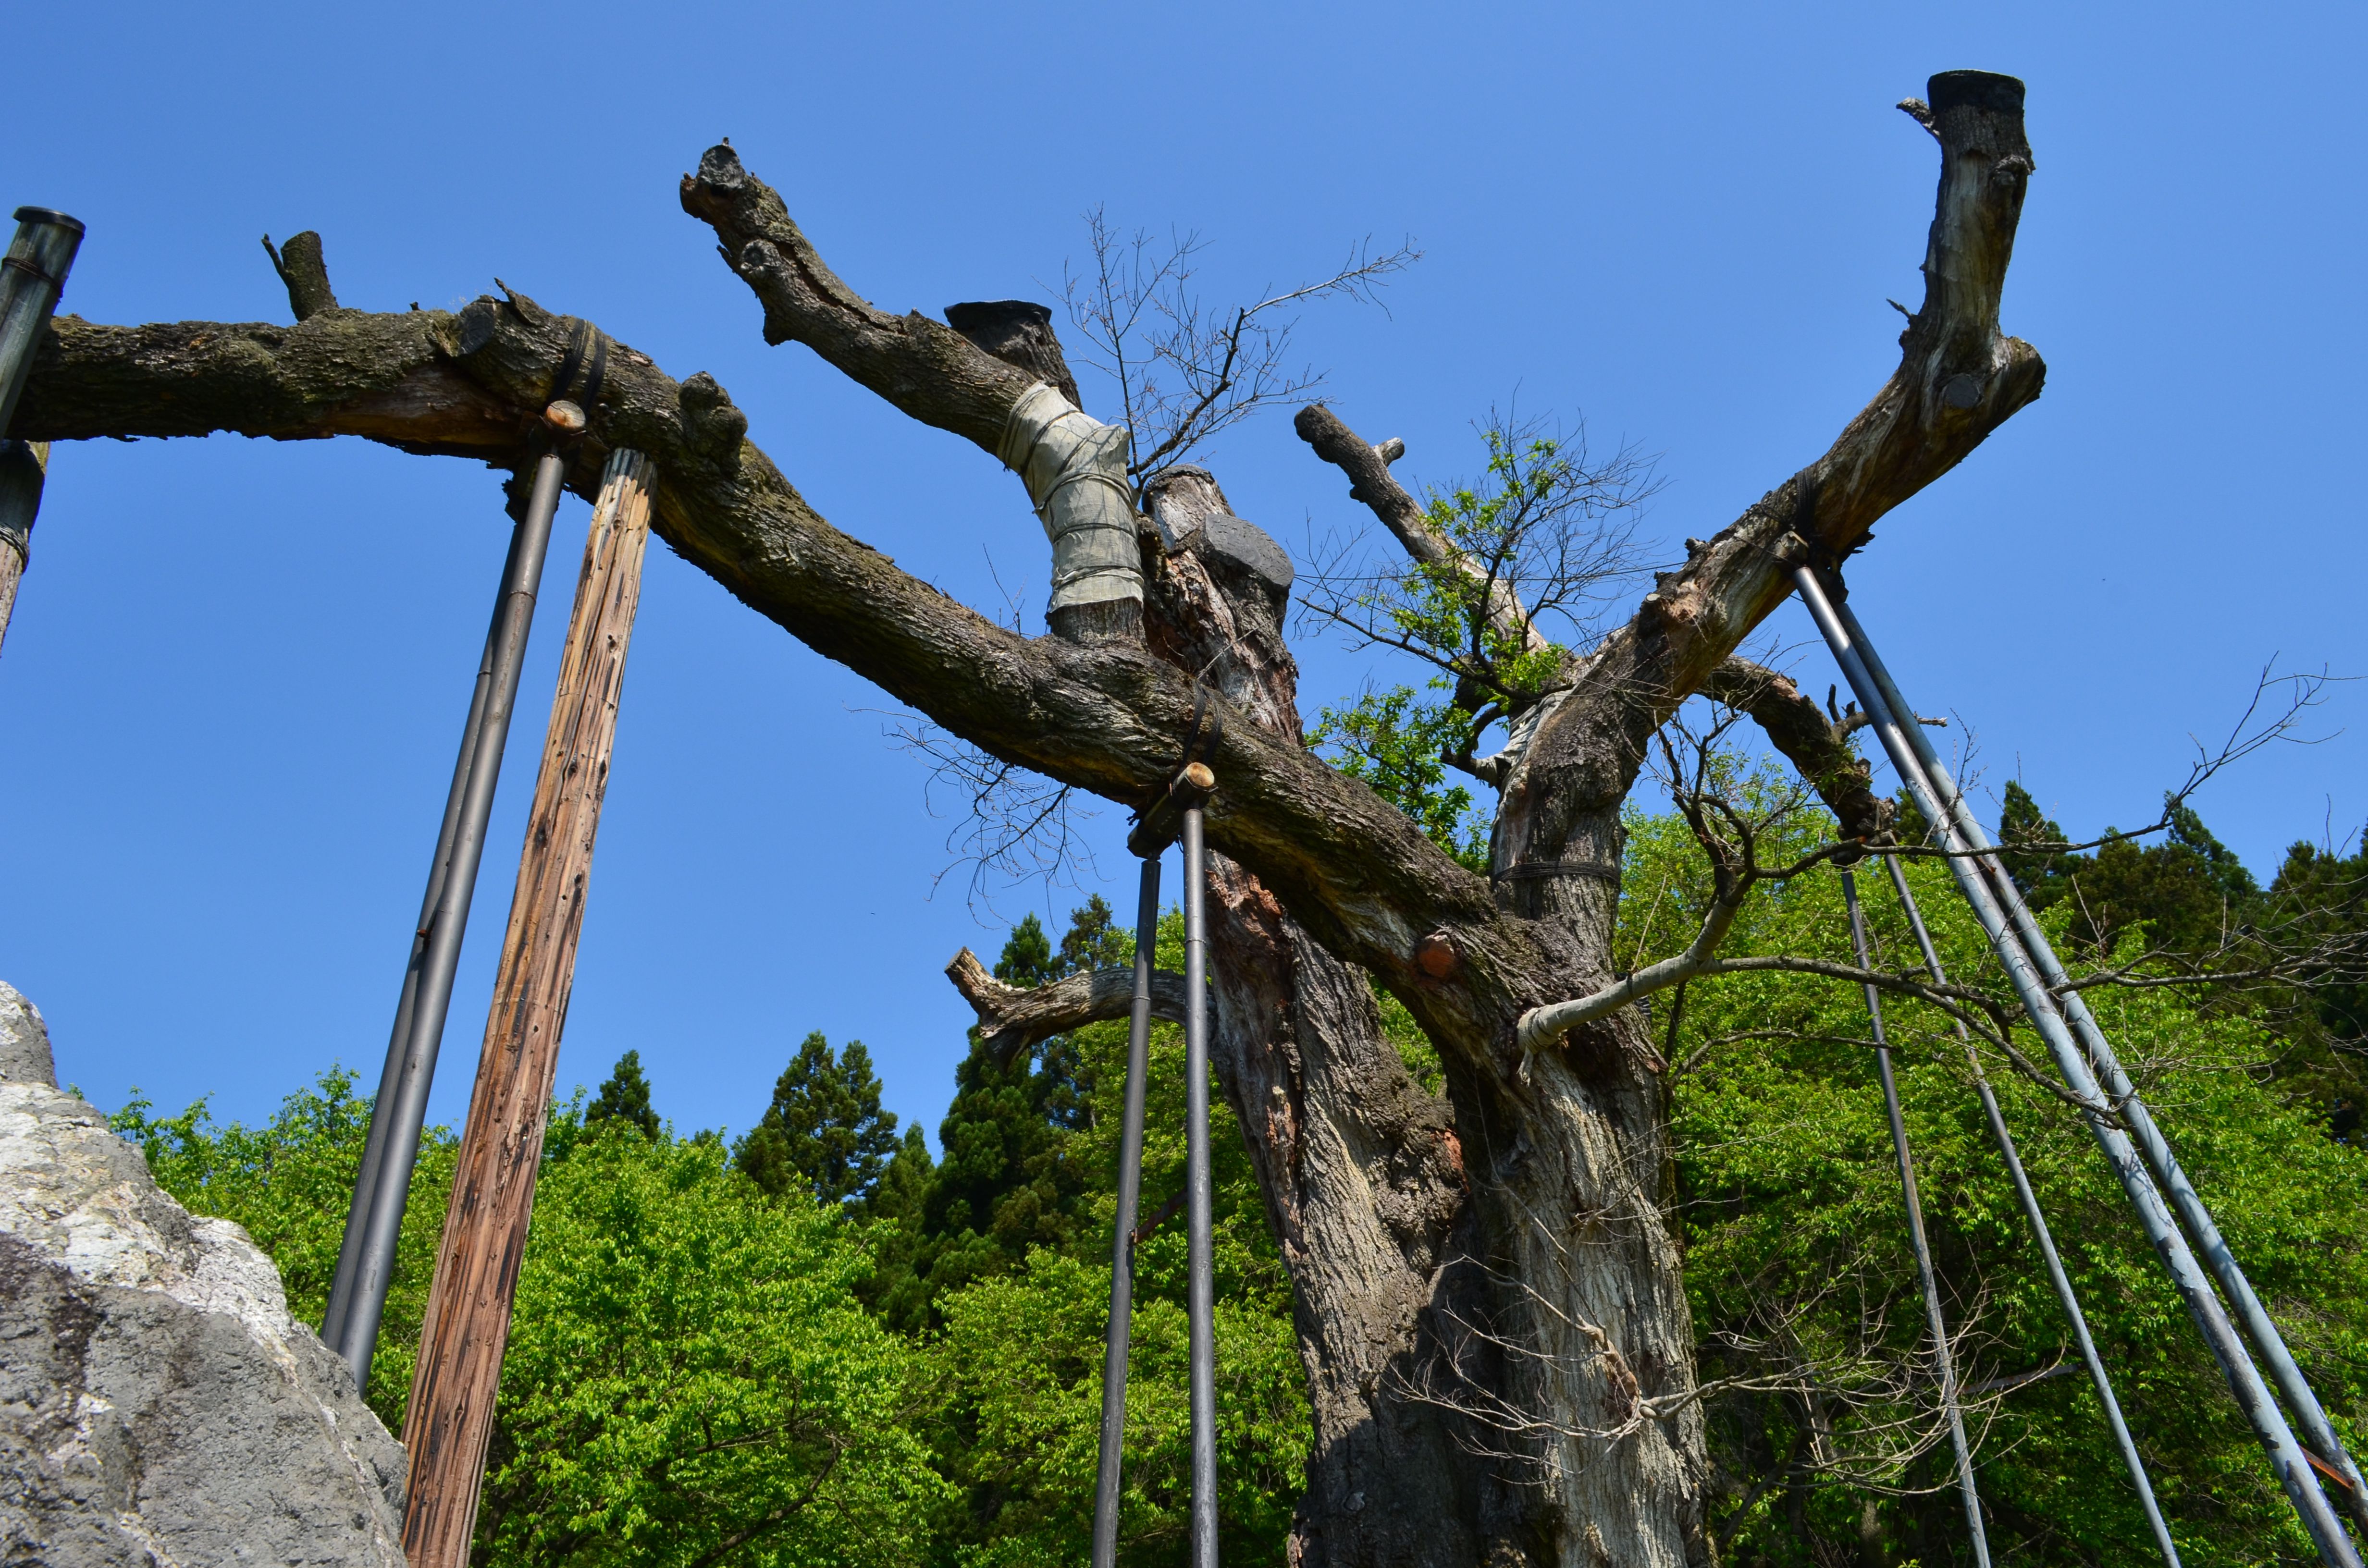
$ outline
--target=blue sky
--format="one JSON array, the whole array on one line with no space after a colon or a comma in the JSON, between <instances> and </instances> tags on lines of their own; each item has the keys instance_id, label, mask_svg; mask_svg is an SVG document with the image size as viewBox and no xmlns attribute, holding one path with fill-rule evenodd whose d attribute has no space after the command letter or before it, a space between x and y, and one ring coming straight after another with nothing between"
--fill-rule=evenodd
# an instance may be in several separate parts
<instances>
[{"instance_id":1,"label":"blue sky","mask_svg":"<svg viewBox=\"0 0 2368 1568\"><path fill-rule=\"evenodd\" d=\"M1511 400L1660 455L1653 540L1708 534L1823 449L1896 363L1894 298L1913 305L1936 168L1930 142L1891 106L1944 68L2021 74L2037 163L2003 313L2048 359L2048 392L1957 472L1889 519L1852 574L1860 610L1919 705L1967 720L1988 783L2019 774L2073 832L2138 822L2242 707L2263 664L2368 674L2358 626L2363 506L2351 482L2363 400L2354 8L1748 6L641 7L46 7L11 17L12 55L44 62L14 88L0 196L67 209L90 225L65 307L97 321L288 319L257 236L317 228L346 305L458 305L502 278L653 355L675 375L711 370L751 415L753 433L826 517L974 606L1020 584L1041 604L1045 547L1017 486L974 449L905 420L799 348L765 348L754 303L675 201L676 177L726 134L855 287L890 309L1053 292L1096 203L1119 225L1199 232L1212 301L1319 276L1364 235L1425 251L1379 309L1327 304L1306 314L1298 341L1356 428L1409 442L1401 474L1442 482L1475 467L1471 420ZM7 824L0 971L47 1011L63 1074L108 1107L131 1091L252 1119L334 1060L375 1076L506 533L495 474L360 445L214 440L61 449L0 674L0 816ZM560 1075L563 1091L639 1048L662 1111L684 1126L747 1125L807 1030L870 1043L894 1109L936 1129L969 1017L939 970L965 943L992 957L1008 921L1080 895L1024 886L974 907L925 799L926 770L883 738L880 695L752 615L661 548L652 552ZM563 516L432 1112L463 1113L586 508ZM2349 836L2368 814L2361 687L2320 712L2321 744L2265 754L2199 799L2207 822L2261 871L2296 837ZM1284 415L1231 431L1208 455L1237 507L1289 545L1360 518ZM1303 639L1309 715L1384 665ZM1087 824L1113 903L1132 897L1118 811Z\"/></svg>"}]
</instances>

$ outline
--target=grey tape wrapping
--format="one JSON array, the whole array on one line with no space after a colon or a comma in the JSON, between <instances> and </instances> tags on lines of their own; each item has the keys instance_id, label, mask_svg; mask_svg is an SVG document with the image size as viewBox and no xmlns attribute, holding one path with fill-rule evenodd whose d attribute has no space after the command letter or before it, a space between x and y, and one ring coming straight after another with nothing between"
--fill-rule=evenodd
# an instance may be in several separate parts
<instances>
[{"instance_id":1,"label":"grey tape wrapping","mask_svg":"<svg viewBox=\"0 0 2368 1568\"><path fill-rule=\"evenodd\" d=\"M1040 381L1020 396L1008 417L997 456L1021 476L1053 548L1050 609L1144 597L1132 492L1125 470L1131 432L1123 426L1107 426L1084 414L1053 389Z\"/></svg>"}]
</instances>

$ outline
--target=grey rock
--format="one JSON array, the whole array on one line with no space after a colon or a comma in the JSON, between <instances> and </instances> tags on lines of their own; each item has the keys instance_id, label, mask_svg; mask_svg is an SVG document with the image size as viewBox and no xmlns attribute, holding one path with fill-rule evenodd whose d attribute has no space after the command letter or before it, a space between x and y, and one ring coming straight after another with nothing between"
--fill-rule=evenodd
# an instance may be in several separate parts
<instances>
[{"instance_id":1,"label":"grey rock","mask_svg":"<svg viewBox=\"0 0 2368 1568\"><path fill-rule=\"evenodd\" d=\"M0 1082L32 1083L54 1088L56 1084L53 1056L45 1023L37 1007L12 986L0 981Z\"/></svg>"},{"instance_id":2,"label":"grey rock","mask_svg":"<svg viewBox=\"0 0 2368 1568\"><path fill-rule=\"evenodd\" d=\"M288 1312L277 1269L236 1224L192 1217L155 1185L142 1156L85 1102L17 1073L32 1008L10 989L0 999L0 1028L12 1028L0 1093L0 1564L78 1568L192 1568L220 1563L399 1567L404 1452L359 1398L346 1366Z\"/></svg>"}]
</instances>

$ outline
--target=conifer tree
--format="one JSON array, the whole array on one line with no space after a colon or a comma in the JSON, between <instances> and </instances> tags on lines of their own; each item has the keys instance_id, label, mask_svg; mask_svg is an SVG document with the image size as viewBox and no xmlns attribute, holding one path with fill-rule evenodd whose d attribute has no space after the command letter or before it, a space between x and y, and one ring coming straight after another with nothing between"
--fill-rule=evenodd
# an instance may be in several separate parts
<instances>
[{"instance_id":1,"label":"conifer tree","mask_svg":"<svg viewBox=\"0 0 2368 1568\"><path fill-rule=\"evenodd\" d=\"M601 1085L595 1099L586 1108L584 1118L586 1124L610 1119L622 1120L638 1128L645 1138L656 1139L661 1124L653 1108L649 1085L642 1071L638 1050L629 1050L620 1058L610 1076Z\"/></svg>"},{"instance_id":2,"label":"conifer tree","mask_svg":"<svg viewBox=\"0 0 2368 1568\"><path fill-rule=\"evenodd\" d=\"M757 1125L734 1146L734 1163L764 1190L776 1196L797 1188L827 1202L867 1199L897 1149L894 1115L881 1108L881 1085L861 1041L849 1041L843 1053L835 1053L822 1031L810 1033L776 1084L771 1102Z\"/></svg>"}]
</instances>

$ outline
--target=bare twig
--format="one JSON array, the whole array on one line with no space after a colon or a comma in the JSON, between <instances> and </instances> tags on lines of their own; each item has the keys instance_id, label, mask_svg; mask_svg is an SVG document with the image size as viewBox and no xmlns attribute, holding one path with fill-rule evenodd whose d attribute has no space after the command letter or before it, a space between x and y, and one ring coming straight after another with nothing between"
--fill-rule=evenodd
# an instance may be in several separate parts
<instances>
[{"instance_id":1,"label":"bare twig","mask_svg":"<svg viewBox=\"0 0 2368 1568\"><path fill-rule=\"evenodd\" d=\"M1281 314L1290 307L1329 298L1347 298L1378 304L1377 288L1420 257L1410 244L1377 255L1370 240L1360 242L1332 276L1224 310L1208 306L1191 288L1203 242L1195 234L1173 235L1163 244L1145 230L1121 237L1098 206L1086 215L1092 257L1088 274L1064 273L1063 296L1072 320L1088 344L1086 359L1110 376L1120 392L1123 418L1135 436L1129 472L1139 485L1184 460L1214 436L1272 403L1299 399L1323 383L1321 371L1287 367L1295 318Z\"/></svg>"}]
</instances>

